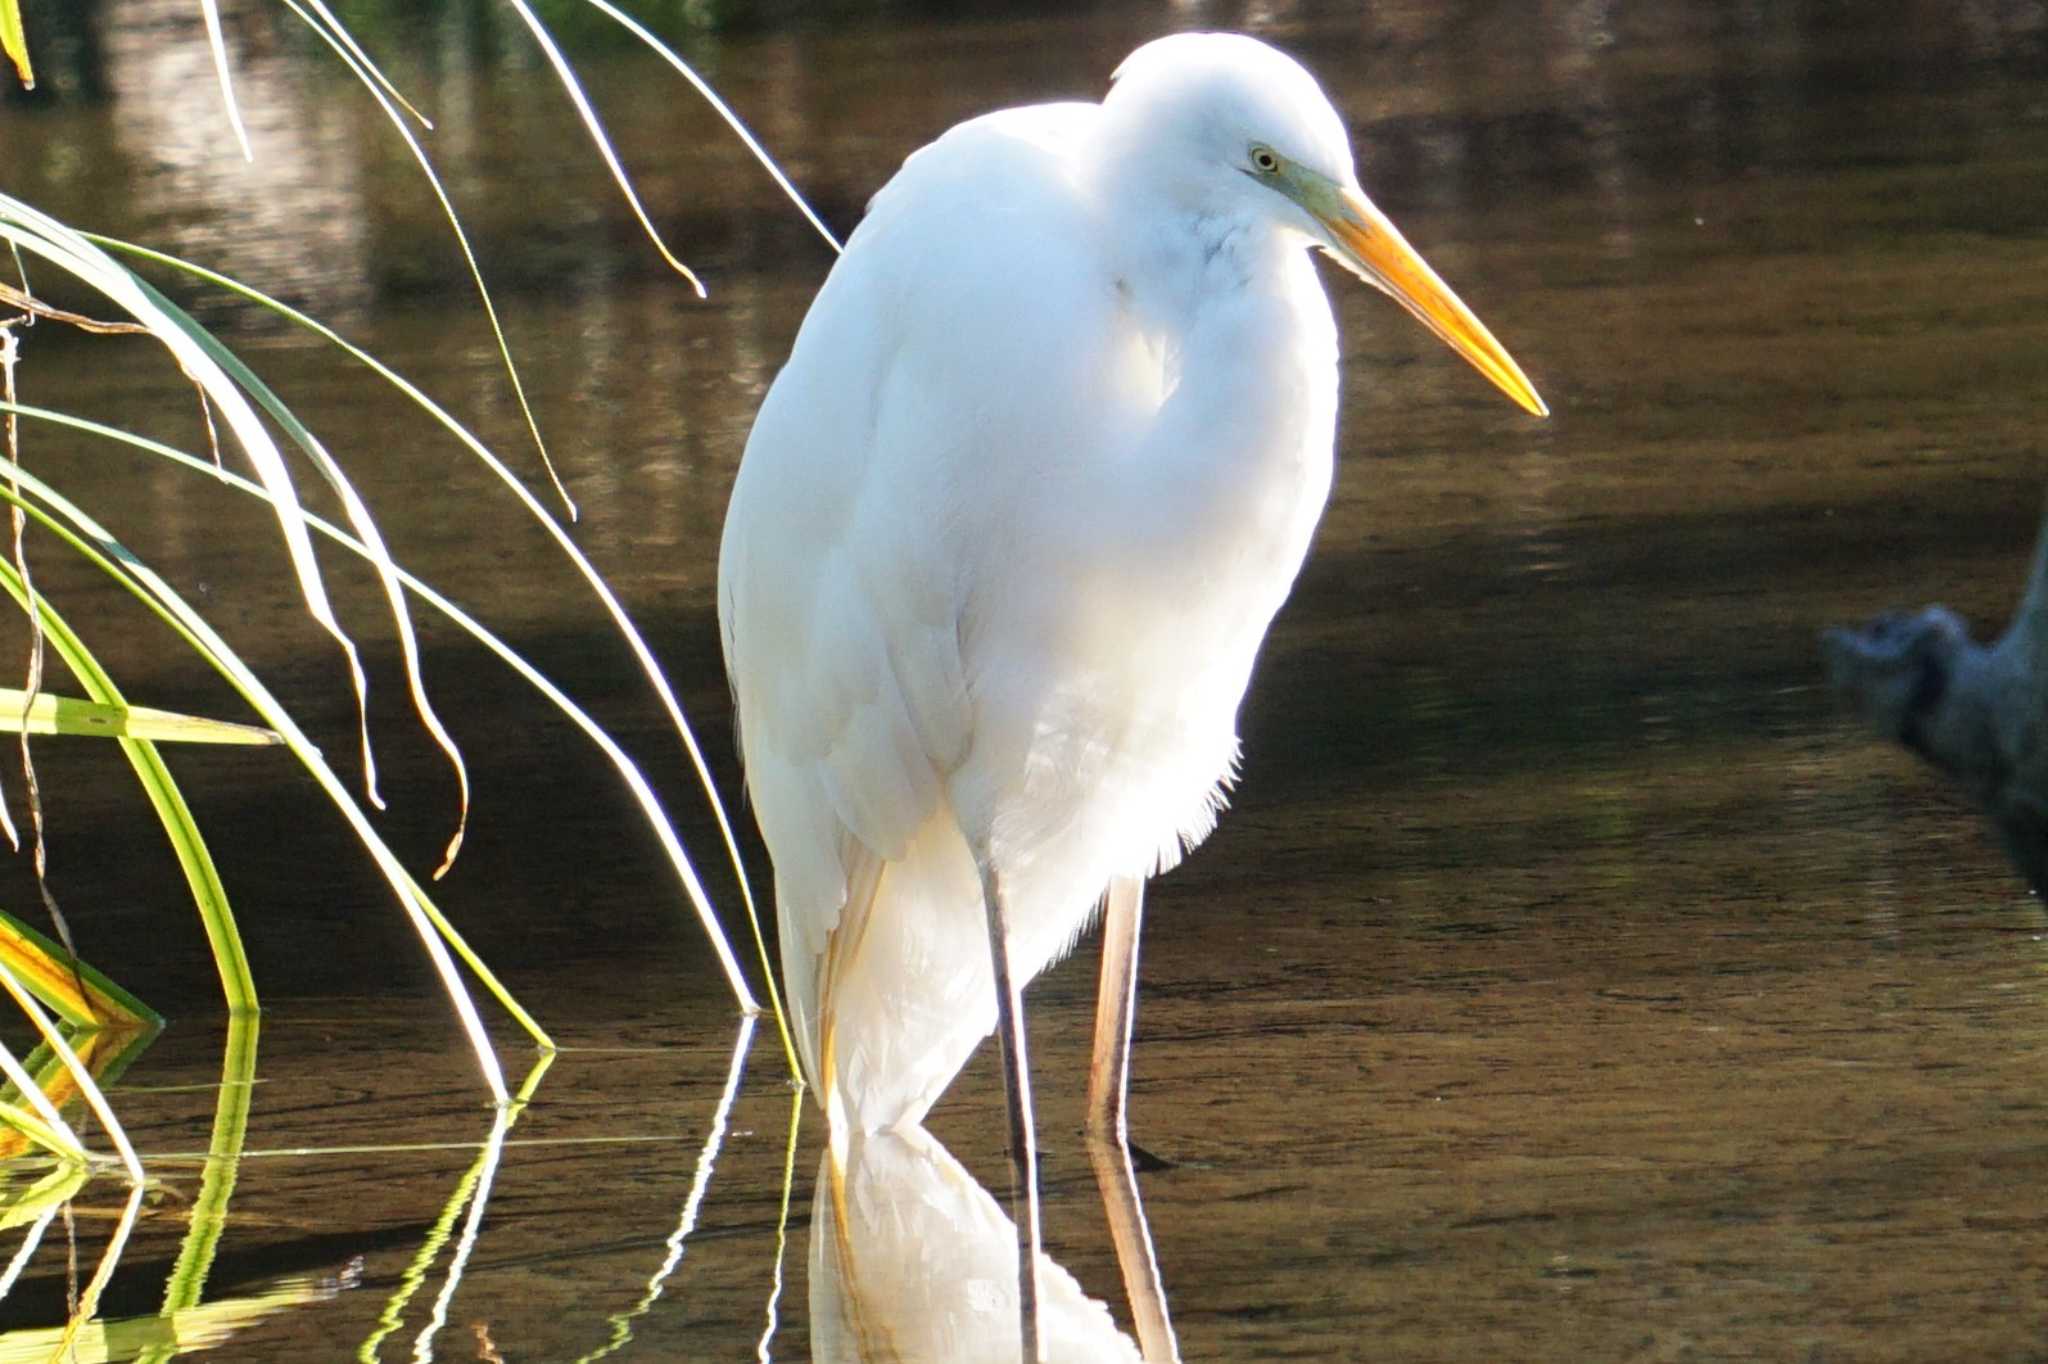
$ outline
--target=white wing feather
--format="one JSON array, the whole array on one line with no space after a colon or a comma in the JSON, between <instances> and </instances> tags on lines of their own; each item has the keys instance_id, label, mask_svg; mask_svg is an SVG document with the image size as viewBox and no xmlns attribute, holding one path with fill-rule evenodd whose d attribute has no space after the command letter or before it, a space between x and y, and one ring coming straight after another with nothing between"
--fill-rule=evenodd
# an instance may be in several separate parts
<instances>
[{"instance_id":1,"label":"white wing feather","mask_svg":"<svg viewBox=\"0 0 2048 1364\"><path fill-rule=\"evenodd\" d=\"M944 812L944 778L962 763L976 734L962 636L978 563L999 552L1001 485L1021 475L1004 467L1005 446L1049 434L1022 389L1072 353L1071 332L1083 300L1047 297L1046 279L1087 278L1074 261L1045 262L1043 242L1089 240L1070 222L1078 201L1070 187L1045 183L1065 174L1059 147L1099 111L1076 104L1006 112L964 124L915 155L879 194L814 304L754 426L734 489L720 555L720 614L751 798L772 857L790 998L815 1080L818 970L856 883L873 893L882 864L899 862L924 827ZM967 352L958 338L988 336L990 315L1010 319L995 342ZM991 272L1010 245L1017 272Z\"/></svg>"}]
</instances>

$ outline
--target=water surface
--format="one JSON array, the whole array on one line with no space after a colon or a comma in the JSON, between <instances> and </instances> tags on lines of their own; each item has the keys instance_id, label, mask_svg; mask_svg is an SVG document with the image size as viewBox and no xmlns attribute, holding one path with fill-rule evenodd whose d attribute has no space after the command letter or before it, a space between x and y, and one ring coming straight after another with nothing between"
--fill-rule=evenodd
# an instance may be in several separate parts
<instances>
[{"instance_id":1,"label":"water surface","mask_svg":"<svg viewBox=\"0 0 2048 1364\"><path fill-rule=\"evenodd\" d=\"M1166 1163L1141 1180L1185 1358L2011 1360L2045 1356L2044 919L1968 809L1906 756L1867 743L1821 692L1816 631L1892 603L1943 599L1989 629L2015 599L2043 496L2033 414L2048 374L2046 27L2036 6L1246 5L1101 5L1037 16L842 22L691 35L687 46L839 228L911 147L992 103L1095 93L1120 54L1170 23L1250 28L1304 56L1349 116L1368 189L1523 361L1556 415L1532 424L1381 299L1333 275L1347 359L1341 458L1332 511L1247 702L1237 805L1203 851L1152 890L1135 1060L1134 1135ZM620 1327L673 1249L739 1026L688 911L602 764L459 635L425 625L430 678L479 784L471 843L440 901L566 1046L512 1129L430 1352L452 1358L749 1358L769 1321L790 1104L777 1046L760 1033L692 1229L658 1300ZM475 233L590 547L662 650L729 792L737 789L709 595L722 503L750 416L830 256L663 68L587 38L577 55L656 218L713 289L697 303L640 241L509 17L455 7L376 35L396 77L442 120L431 144ZM326 1288L205 1351L216 1359L403 1357L435 1319L468 1205L414 1292L407 1277L478 1157L493 1118L403 922L329 811L272 755L177 755L236 897L267 1006L248 1132L206 1298L256 1297L283 1280ZM267 9L233 26L259 167L232 158L188 7L134 4L105 17L105 101L0 109L0 187L79 221L209 259L318 312L419 381L539 478L452 247L375 111ZM194 306L246 350L356 474L400 558L485 615L616 727L662 786L692 847L711 833L653 703L535 534L447 440L273 321L212 300ZM109 756L43 745L56 882L87 955L173 1016L115 1096L160 1184L102 1302L106 1318L153 1317L185 1233L215 1110L224 1034L205 950L144 812ZM205 482L39 429L24 453L190 591L307 714L337 762L354 742L339 658L294 608L265 519ZM1053 1257L1128 1323L1079 1128L1095 965L1088 946L1031 991ZM37 329L21 376L26 398L200 441L183 382L144 345ZM336 591L370 646L392 837L424 868L447 833L454 783L407 717L369 582L336 560ZM232 713L233 703L46 546L39 570L137 700ZM981 1055L934 1115L933 1132L989 1188L1004 1190L998 1081ZM806 1359L814 1122L800 1143L774 1357ZM7 1328L60 1325L68 1276L60 1226L0 1304ZM126 1192L101 1179L76 1200L75 1239L85 1275ZM5 901L35 903L20 866ZM506 1027L508 1070L531 1055Z\"/></svg>"}]
</instances>

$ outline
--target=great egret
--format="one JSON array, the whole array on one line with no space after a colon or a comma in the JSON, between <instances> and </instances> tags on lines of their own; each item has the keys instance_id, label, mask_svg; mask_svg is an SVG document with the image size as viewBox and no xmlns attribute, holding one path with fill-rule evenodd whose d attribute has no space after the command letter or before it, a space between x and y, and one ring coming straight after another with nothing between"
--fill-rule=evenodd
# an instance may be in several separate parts
<instances>
[{"instance_id":1,"label":"great egret","mask_svg":"<svg viewBox=\"0 0 2048 1364\"><path fill-rule=\"evenodd\" d=\"M1832 685L1854 705L1872 729L1914 751L1956 780L1991 818L2010 857L2037 894L2048 896L2048 518L2044 518L2023 598L2005 632L1988 647L1973 643L1962 620L1944 606L1927 606L1916 612L1886 612L1857 630L1834 628L1823 633L1823 652Z\"/></svg>"},{"instance_id":2,"label":"great egret","mask_svg":"<svg viewBox=\"0 0 2048 1364\"><path fill-rule=\"evenodd\" d=\"M1021 992L1108 903L1090 1127L1120 1138L1143 879L1174 864L1212 829L1238 755L1234 721L1260 643L1302 562L1330 486L1338 387L1335 323L1307 250L1316 247L1388 294L1533 415L1547 411L1519 367L1359 189L1344 125L1311 76L1286 55L1242 35L1164 37L1128 57L1102 104L1060 103L1000 111L962 123L914 155L880 192L820 291L756 419L732 493L719 560L720 617L748 784L774 868L783 969L803 1065L837 1134L916 1123L992 1028L1003 1041L1027 1359L1033 1345L1038 1210Z\"/></svg>"}]
</instances>

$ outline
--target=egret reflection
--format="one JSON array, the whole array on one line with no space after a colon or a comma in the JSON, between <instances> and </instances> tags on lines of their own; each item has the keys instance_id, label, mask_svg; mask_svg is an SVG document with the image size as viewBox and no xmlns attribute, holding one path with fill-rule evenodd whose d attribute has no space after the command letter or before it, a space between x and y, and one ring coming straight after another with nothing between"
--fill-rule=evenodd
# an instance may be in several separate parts
<instances>
[{"instance_id":1,"label":"egret reflection","mask_svg":"<svg viewBox=\"0 0 2048 1364\"><path fill-rule=\"evenodd\" d=\"M1016 1364L1019 1359L1017 1229L996 1200L926 1129L914 1126L849 1136L841 1165L828 1148L821 1160L812 1209L810 1269L811 1358L818 1364ZM1087 1296L1073 1276L1041 1252L1037 1266L1040 1348L1046 1360L1139 1364L1143 1357L1133 1339L1118 1329L1104 1302Z\"/></svg>"}]
</instances>

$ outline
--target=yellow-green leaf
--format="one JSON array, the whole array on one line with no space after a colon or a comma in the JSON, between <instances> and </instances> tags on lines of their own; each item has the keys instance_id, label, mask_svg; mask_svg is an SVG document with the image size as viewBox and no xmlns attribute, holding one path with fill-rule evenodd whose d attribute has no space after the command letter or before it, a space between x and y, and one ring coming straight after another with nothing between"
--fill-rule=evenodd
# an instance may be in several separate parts
<instances>
[{"instance_id":1,"label":"yellow-green leaf","mask_svg":"<svg viewBox=\"0 0 2048 1364\"><path fill-rule=\"evenodd\" d=\"M0 0L0 53L10 59L24 88L33 89L35 84L20 8L20 0Z\"/></svg>"},{"instance_id":2,"label":"yellow-green leaf","mask_svg":"<svg viewBox=\"0 0 2048 1364\"><path fill-rule=\"evenodd\" d=\"M271 730L257 726L213 720L144 707L108 705L38 692L24 715L25 692L16 688L0 688L0 732L17 733L25 729L32 734L145 739L158 742L187 742L240 745L280 744L280 736Z\"/></svg>"},{"instance_id":3,"label":"yellow-green leaf","mask_svg":"<svg viewBox=\"0 0 2048 1364\"><path fill-rule=\"evenodd\" d=\"M12 971L23 987L74 1029L112 1028L121 1030L154 1029L163 1023L160 1015L87 963L73 960L58 944L0 910L0 965Z\"/></svg>"}]
</instances>

